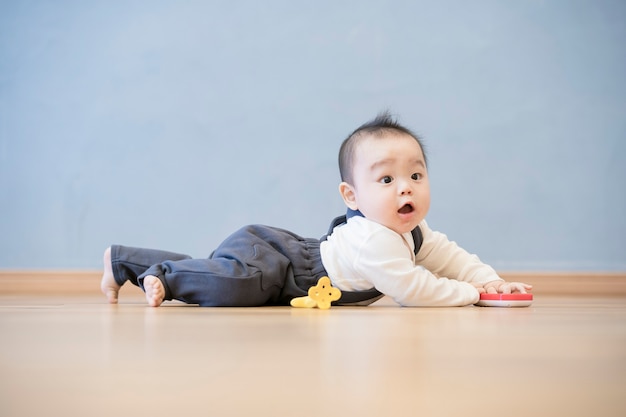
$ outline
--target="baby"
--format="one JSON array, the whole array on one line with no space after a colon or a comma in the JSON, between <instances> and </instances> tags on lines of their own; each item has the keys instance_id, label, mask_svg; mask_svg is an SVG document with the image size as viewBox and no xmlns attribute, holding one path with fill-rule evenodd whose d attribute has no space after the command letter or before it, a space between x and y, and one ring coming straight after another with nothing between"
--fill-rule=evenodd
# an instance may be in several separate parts
<instances>
[{"instance_id":1,"label":"baby","mask_svg":"<svg viewBox=\"0 0 626 417\"><path fill-rule=\"evenodd\" d=\"M348 215L334 222L329 234L322 239L304 238L286 230L262 225L246 226L229 237L207 258L195 259L183 254L114 245L105 251L101 288L110 303L117 303L120 287L128 280L144 289L149 306L159 306L166 300L174 299L203 306L239 306L288 305L291 299L303 296L323 276L328 276L333 286L343 291L337 305L367 305L386 295L402 306L462 306L477 303L480 293L524 293L532 289L528 284L503 281L492 268L464 250L441 233L431 230L425 220L430 204L430 191L426 156L419 137L384 113L356 129L341 145L339 156L341 180L339 191L348 209Z\"/></svg>"}]
</instances>

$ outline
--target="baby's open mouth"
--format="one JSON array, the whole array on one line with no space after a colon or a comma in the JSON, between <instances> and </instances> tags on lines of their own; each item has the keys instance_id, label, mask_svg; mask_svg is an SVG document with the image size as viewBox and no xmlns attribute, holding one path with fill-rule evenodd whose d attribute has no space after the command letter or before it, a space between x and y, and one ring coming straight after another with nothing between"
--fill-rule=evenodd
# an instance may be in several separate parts
<instances>
[{"instance_id":1,"label":"baby's open mouth","mask_svg":"<svg viewBox=\"0 0 626 417\"><path fill-rule=\"evenodd\" d=\"M398 210L398 213L403 214L407 214L413 212L414 210L413 206L411 204L407 203Z\"/></svg>"}]
</instances>

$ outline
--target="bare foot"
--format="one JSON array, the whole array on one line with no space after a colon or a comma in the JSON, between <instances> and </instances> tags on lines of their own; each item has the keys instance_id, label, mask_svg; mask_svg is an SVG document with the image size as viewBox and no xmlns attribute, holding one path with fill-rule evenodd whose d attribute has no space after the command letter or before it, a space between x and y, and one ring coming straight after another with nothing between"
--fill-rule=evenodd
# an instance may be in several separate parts
<instances>
[{"instance_id":1,"label":"bare foot","mask_svg":"<svg viewBox=\"0 0 626 417\"><path fill-rule=\"evenodd\" d=\"M114 304L118 303L118 294L121 287L115 280L112 269L111 256L111 249L110 247L105 250L103 258L104 264L104 270L101 282L101 290L107 298L109 303Z\"/></svg>"},{"instance_id":2,"label":"bare foot","mask_svg":"<svg viewBox=\"0 0 626 417\"><path fill-rule=\"evenodd\" d=\"M143 280L143 284L147 301L149 305L153 307L157 307L161 305L164 300L165 294L165 290L163 285L161 281L155 276L151 275L147 275Z\"/></svg>"}]
</instances>

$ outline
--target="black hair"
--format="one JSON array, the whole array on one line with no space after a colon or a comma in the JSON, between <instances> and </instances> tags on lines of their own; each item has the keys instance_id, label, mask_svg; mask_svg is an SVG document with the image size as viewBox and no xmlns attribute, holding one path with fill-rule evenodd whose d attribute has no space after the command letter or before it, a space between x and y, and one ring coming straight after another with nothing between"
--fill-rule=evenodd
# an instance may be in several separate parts
<instances>
[{"instance_id":1,"label":"black hair","mask_svg":"<svg viewBox=\"0 0 626 417\"><path fill-rule=\"evenodd\" d=\"M421 138L416 134L393 118L387 110L380 113L373 119L360 126L351 133L343 142L340 148L338 160L341 180L352 184L352 173L354 154L357 145L361 138L368 136L375 136L380 137L385 134L392 132L406 134L414 138L420 147L424 156L426 165L427 161L425 150Z\"/></svg>"}]
</instances>

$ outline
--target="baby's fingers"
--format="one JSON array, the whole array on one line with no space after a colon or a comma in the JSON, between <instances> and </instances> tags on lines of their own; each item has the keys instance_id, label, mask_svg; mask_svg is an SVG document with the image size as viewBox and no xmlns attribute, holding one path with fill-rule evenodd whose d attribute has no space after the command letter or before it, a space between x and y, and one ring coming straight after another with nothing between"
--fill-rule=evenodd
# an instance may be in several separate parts
<instances>
[{"instance_id":1,"label":"baby's fingers","mask_svg":"<svg viewBox=\"0 0 626 417\"><path fill-rule=\"evenodd\" d=\"M513 283L503 283L499 288L499 293L504 294L511 294L512 290Z\"/></svg>"},{"instance_id":2,"label":"baby's fingers","mask_svg":"<svg viewBox=\"0 0 626 417\"><path fill-rule=\"evenodd\" d=\"M527 284L516 282L512 282L514 283L509 283L511 291L514 292L522 293L523 294L527 293L527 290L531 290L532 286Z\"/></svg>"}]
</instances>

